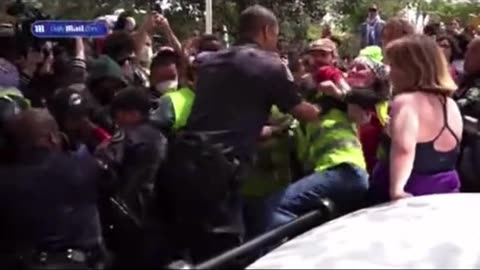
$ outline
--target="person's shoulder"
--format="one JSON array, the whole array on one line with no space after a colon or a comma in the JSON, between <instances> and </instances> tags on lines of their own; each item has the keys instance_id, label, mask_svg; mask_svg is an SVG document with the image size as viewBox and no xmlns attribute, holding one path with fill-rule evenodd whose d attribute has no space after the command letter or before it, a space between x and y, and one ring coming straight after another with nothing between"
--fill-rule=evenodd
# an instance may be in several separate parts
<instances>
[{"instance_id":1,"label":"person's shoulder","mask_svg":"<svg viewBox=\"0 0 480 270\"><path fill-rule=\"evenodd\" d=\"M423 96L419 95L421 93L412 92L408 92L406 93L402 93L394 96L393 100L390 103L390 107L392 112L397 111L401 109L414 109L415 106L418 102L419 98L423 98Z\"/></svg>"},{"instance_id":2,"label":"person's shoulder","mask_svg":"<svg viewBox=\"0 0 480 270\"><path fill-rule=\"evenodd\" d=\"M414 92L404 92L406 93L402 93L395 95L392 101L392 104L399 104L408 103L414 100L416 100L420 97L422 93Z\"/></svg>"},{"instance_id":3,"label":"person's shoulder","mask_svg":"<svg viewBox=\"0 0 480 270\"><path fill-rule=\"evenodd\" d=\"M226 52L224 51L226 50L220 50L222 51L214 52L202 52L198 54L194 57L193 64L197 65L201 65L206 63L211 60Z\"/></svg>"},{"instance_id":4,"label":"person's shoulder","mask_svg":"<svg viewBox=\"0 0 480 270\"><path fill-rule=\"evenodd\" d=\"M287 65L282 61L280 57L277 53L261 49L256 46L248 45L241 45L234 49L235 53L235 61L245 68L253 72L257 73L261 73L268 77L268 75L276 74L287 75L289 70Z\"/></svg>"},{"instance_id":5,"label":"person's shoulder","mask_svg":"<svg viewBox=\"0 0 480 270\"><path fill-rule=\"evenodd\" d=\"M124 128L125 135L131 144L140 144L158 141L162 141L166 138L161 131L149 122L147 122L137 126L129 128Z\"/></svg>"},{"instance_id":6,"label":"person's shoulder","mask_svg":"<svg viewBox=\"0 0 480 270\"><path fill-rule=\"evenodd\" d=\"M240 49L240 55L243 57L247 57L252 59L256 59L267 60L264 64L269 64L273 66L282 64L283 63L281 59L277 53L261 49L255 46L241 46Z\"/></svg>"}]
</instances>

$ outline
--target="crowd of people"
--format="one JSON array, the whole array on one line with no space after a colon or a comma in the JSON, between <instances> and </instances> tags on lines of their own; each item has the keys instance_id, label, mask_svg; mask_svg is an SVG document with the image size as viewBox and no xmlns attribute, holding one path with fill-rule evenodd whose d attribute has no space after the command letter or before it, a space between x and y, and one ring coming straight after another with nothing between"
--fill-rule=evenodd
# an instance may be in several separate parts
<instances>
[{"instance_id":1,"label":"crowd of people","mask_svg":"<svg viewBox=\"0 0 480 270\"><path fill-rule=\"evenodd\" d=\"M400 16L381 22L376 6L370 9L368 21L362 26L363 46L358 55L347 64L339 60L337 39L326 36L312 42L301 54L278 49L279 24L273 12L259 5L248 7L240 16L237 42L229 47L216 35L201 35L181 44L164 16L153 11L138 27L132 18L121 15L107 38L92 40L77 38L58 41L39 40L11 28L0 29L0 263L3 269L117 269L141 267L162 268L170 262L181 259L193 263L200 263L263 233L287 223L318 207L319 198L332 200L340 215L375 204L415 196L461 191L461 179L456 169L464 145L462 114L480 118L480 40L470 32L460 32L457 20L445 28L430 26L421 34ZM160 32L165 44L157 46L155 37Z\"/></svg>"}]
</instances>

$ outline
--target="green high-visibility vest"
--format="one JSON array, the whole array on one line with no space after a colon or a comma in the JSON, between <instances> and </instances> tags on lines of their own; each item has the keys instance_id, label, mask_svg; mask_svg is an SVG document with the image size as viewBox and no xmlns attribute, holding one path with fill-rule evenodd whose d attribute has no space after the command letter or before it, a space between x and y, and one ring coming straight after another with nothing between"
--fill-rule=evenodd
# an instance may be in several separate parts
<instances>
[{"instance_id":1,"label":"green high-visibility vest","mask_svg":"<svg viewBox=\"0 0 480 270\"><path fill-rule=\"evenodd\" d=\"M192 106L195 96L194 92L188 88L182 88L178 90L166 93L165 95L169 97L172 103L174 111L175 117L175 121L173 127L174 130L178 130L186 125L189 115L190 115Z\"/></svg>"},{"instance_id":2,"label":"green high-visibility vest","mask_svg":"<svg viewBox=\"0 0 480 270\"><path fill-rule=\"evenodd\" d=\"M384 101L375 105L375 108L377 116L382 126L385 126L387 124L388 120L388 111L389 105L388 101Z\"/></svg>"},{"instance_id":3,"label":"green high-visibility vest","mask_svg":"<svg viewBox=\"0 0 480 270\"><path fill-rule=\"evenodd\" d=\"M29 100L24 97L22 93L18 90L13 88L9 88L5 89L0 89L0 99L2 99L6 100L10 102L14 102L19 103L18 106L22 109L26 109L30 108L31 105Z\"/></svg>"},{"instance_id":4,"label":"green high-visibility vest","mask_svg":"<svg viewBox=\"0 0 480 270\"><path fill-rule=\"evenodd\" d=\"M291 140L287 131L283 134L277 135L259 143L253 168L244 182L242 189L242 195L248 198L264 198L279 190L286 187L291 182L292 178L290 150L291 150ZM278 125L282 124L289 125L293 123L293 118L286 114L281 113L276 106L272 106L270 118L272 123Z\"/></svg>"},{"instance_id":5,"label":"green high-visibility vest","mask_svg":"<svg viewBox=\"0 0 480 270\"><path fill-rule=\"evenodd\" d=\"M375 107L377 116L379 120L383 127L387 126L389 116L388 113L389 104L388 101L378 103ZM382 141L381 142L377 149L376 156L378 160L383 160L385 159L389 149L386 149L386 147Z\"/></svg>"},{"instance_id":6,"label":"green high-visibility vest","mask_svg":"<svg viewBox=\"0 0 480 270\"><path fill-rule=\"evenodd\" d=\"M349 119L346 113L336 109L332 109L319 120L319 121L307 124L299 146L302 150L302 156L298 157L304 162L306 171L313 169L318 172L324 171L344 163L351 164L366 170L366 164L355 124Z\"/></svg>"}]
</instances>

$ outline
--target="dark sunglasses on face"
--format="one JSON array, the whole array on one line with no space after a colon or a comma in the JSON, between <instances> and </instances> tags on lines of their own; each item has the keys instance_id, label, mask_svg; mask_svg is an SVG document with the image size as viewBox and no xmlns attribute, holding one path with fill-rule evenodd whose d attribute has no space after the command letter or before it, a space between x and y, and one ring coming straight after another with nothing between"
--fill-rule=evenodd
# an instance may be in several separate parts
<instances>
[{"instance_id":1,"label":"dark sunglasses on face","mask_svg":"<svg viewBox=\"0 0 480 270\"><path fill-rule=\"evenodd\" d=\"M377 12L377 9L371 8L367 11L372 12Z\"/></svg>"}]
</instances>

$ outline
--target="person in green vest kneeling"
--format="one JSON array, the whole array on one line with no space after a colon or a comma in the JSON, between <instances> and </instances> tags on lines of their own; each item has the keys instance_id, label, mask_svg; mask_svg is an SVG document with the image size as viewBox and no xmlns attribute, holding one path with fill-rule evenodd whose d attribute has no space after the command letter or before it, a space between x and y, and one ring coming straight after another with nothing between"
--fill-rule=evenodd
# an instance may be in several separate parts
<instances>
[{"instance_id":1,"label":"person in green vest kneeling","mask_svg":"<svg viewBox=\"0 0 480 270\"><path fill-rule=\"evenodd\" d=\"M366 164L356 126L357 124L368 121L369 116L356 105L346 103L342 106L333 106L323 111L319 121L306 124L296 131L298 140L297 145L297 154L303 165L307 176L292 184L279 194L275 194L270 201L275 206L271 212L268 229L272 229L287 223L302 215L318 208L318 202L320 198L328 198L332 200L341 215L363 207L366 202L368 187L368 174L366 170ZM347 96L347 90L338 88L331 80L330 83L320 83L320 89L322 93L317 102L322 103L322 99L327 96L339 98ZM278 196L282 197L278 204Z\"/></svg>"}]
</instances>

